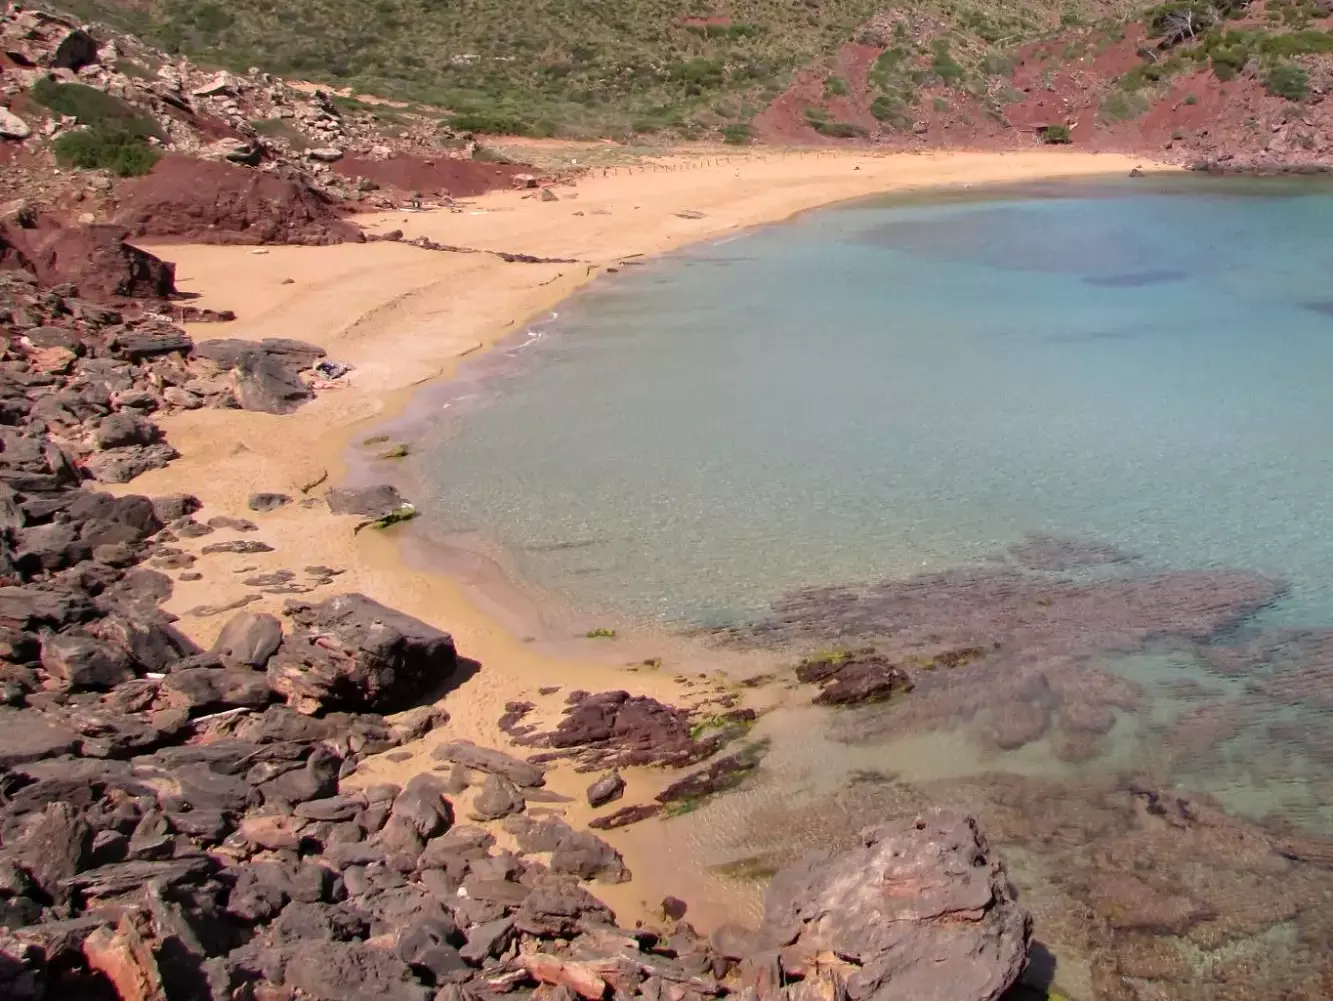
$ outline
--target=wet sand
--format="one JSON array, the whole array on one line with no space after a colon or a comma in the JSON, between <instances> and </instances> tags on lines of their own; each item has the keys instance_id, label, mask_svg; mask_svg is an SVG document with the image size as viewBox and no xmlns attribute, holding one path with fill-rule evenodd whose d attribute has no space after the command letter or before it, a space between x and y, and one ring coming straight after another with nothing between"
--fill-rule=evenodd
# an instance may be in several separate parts
<instances>
[{"instance_id":1,"label":"wet sand","mask_svg":"<svg viewBox=\"0 0 1333 1001\"><path fill-rule=\"evenodd\" d=\"M355 370L291 416L208 409L183 413L159 422L182 457L167 468L142 475L122 491L152 495L184 491L202 499L201 520L221 514L251 518L260 530L243 536L227 530L181 544L190 551L234 537L259 538L273 552L200 556L198 581L178 581L166 608L181 616L180 627L199 642L209 643L231 613L201 614L258 593L242 581L251 574L291 569L302 582L306 566L321 565L343 571L334 582L301 597L314 600L355 590L451 631L462 654L480 663L481 670L442 699L452 719L403 761L377 760L362 768L367 781L398 781L431 766L430 746L459 736L504 747L497 722L509 700L532 700L546 719L556 716L566 691L623 688L680 705L696 705L733 688L681 646L661 668L626 671L624 665L642 660L658 639L632 636L537 645L485 607L477 583L436 573L414 535L352 530L356 519L330 515L321 494L344 479L348 449L405 407L416 388L451 375L461 358L497 343L618 262L780 219L820 205L878 193L1128 172L1145 161L1116 155L1043 150L1017 154L873 154L863 151L770 153L681 159L595 172L572 186L557 186L557 202L539 201L532 192L495 192L449 209L360 217L371 233L395 229L450 245L578 260L575 264L510 264L493 255L434 252L389 242L316 248L180 246L160 247L161 256L176 262L179 288L200 295L193 305L236 311L236 323L192 327L195 339L289 337L316 343ZM625 921L647 915L666 891L686 895L646 848L661 836L631 829L609 835L637 875L633 882L602 894ZM557 769L552 788L578 798L570 807L571 823L587 819L581 791L592 777ZM249 512L246 499L257 490L288 493L298 501L268 514ZM640 802L669 779L662 773L632 774L624 803ZM246 608L279 613L288 596L264 594ZM539 687L561 685L561 693L540 697Z\"/></svg>"}]
</instances>

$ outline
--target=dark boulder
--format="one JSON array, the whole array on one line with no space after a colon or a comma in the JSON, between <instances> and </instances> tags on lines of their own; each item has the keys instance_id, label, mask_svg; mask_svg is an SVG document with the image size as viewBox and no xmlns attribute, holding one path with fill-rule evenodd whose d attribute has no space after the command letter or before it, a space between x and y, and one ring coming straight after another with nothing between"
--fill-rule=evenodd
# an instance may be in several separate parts
<instances>
[{"instance_id":1,"label":"dark boulder","mask_svg":"<svg viewBox=\"0 0 1333 1001\"><path fill-rule=\"evenodd\" d=\"M402 708L449 680L458 665L452 637L426 623L384 606L358 593L337 596L317 605L292 603L286 611L296 626L267 665L270 684L294 709L309 714L340 709L359 711L394 711Z\"/></svg>"},{"instance_id":2,"label":"dark boulder","mask_svg":"<svg viewBox=\"0 0 1333 1001\"><path fill-rule=\"evenodd\" d=\"M292 499L289 495L270 492L251 493L248 502L248 506L251 510L259 512L267 512L272 511L291 503Z\"/></svg>"},{"instance_id":3,"label":"dark boulder","mask_svg":"<svg viewBox=\"0 0 1333 1001\"><path fill-rule=\"evenodd\" d=\"M60 41L52 58L52 66L67 69L75 72L86 67L97 63L99 46L96 40L84 29L74 29Z\"/></svg>"},{"instance_id":4,"label":"dark boulder","mask_svg":"<svg viewBox=\"0 0 1333 1001\"><path fill-rule=\"evenodd\" d=\"M586 791L588 804L595 808L603 806L618 799L623 795L626 784L619 772L611 772L591 784Z\"/></svg>"},{"instance_id":5,"label":"dark boulder","mask_svg":"<svg viewBox=\"0 0 1333 1001\"><path fill-rule=\"evenodd\" d=\"M212 652L225 667L244 667L263 670L282 642L282 626L274 616L263 613L240 612L227 622L219 634L212 648Z\"/></svg>"},{"instance_id":6,"label":"dark boulder","mask_svg":"<svg viewBox=\"0 0 1333 1001\"><path fill-rule=\"evenodd\" d=\"M41 645L41 663L44 670L61 686L73 690L108 689L136 677L129 655L118 647L85 633L45 633Z\"/></svg>"},{"instance_id":7,"label":"dark boulder","mask_svg":"<svg viewBox=\"0 0 1333 1001\"><path fill-rule=\"evenodd\" d=\"M371 519L383 518L400 511L409 503L394 487L386 484L359 488L337 488L329 490L326 495L326 500L332 513L340 515L354 515Z\"/></svg>"},{"instance_id":8,"label":"dark boulder","mask_svg":"<svg viewBox=\"0 0 1333 1001\"><path fill-rule=\"evenodd\" d=\"M199 712L208 712L237 707L259 708L268 704L273 697L264 674L247 668L211 668L199 667L173 671L162 681L161 690L162 700L165 705L185 708Z\"/></svg>"},{"instance_id":9,"label":"dark boulder","mask_svg":"<svg viewBox=\"0 0 1333 1001\"><path fill-rule=\"evenodd\" d=\"M523 795L513 783L501 776L493 774L488 776L482 788L473 800L471 816L473 820L486 821L499 819L522 811L527 807Z\"/></svg>"},{"instance_id":10,"label":"dark boulder","mask_svg":"<svg viewBox=\"0 0 1333 1001\"><path fill-rule=\"evenodd\" d=\"M359 943L303 943L287 962L283 982L285 986L303 991L306 995L331 1001L428 1001L431 994L414 975L409 965L388 951Z\"/></svg>"},{"instance_id":11,"label":"dark boulder","mask_svg":"<svg viewBox=\"0 0 1333 1001\"><path fill-rule=\"evenodd\" d=\"M494 749L481 747L470 741L458 740L438 746L431 752L434 758L455 763L464 767L492 774L501 775L520 787L539 787L545 784L543 768Z\"/></svg>"}]
</instances>

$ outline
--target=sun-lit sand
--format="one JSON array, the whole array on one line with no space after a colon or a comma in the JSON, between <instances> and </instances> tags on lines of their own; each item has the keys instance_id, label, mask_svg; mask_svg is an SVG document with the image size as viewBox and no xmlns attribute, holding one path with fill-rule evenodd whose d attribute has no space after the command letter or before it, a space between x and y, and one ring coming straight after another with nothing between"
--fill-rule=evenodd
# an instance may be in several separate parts
<instances>
[{"instance_id":1,"label":"sun-lit sand","mask_svg":"<svg viewBox=\"0 0 1333 1001\"><path fill-rule=\"evenodd\" d=\"M497 721L507 700L534 700L548 720L556 717L565 692L540 697L540 686L598 690L623 688L682 704L696 704L722 683L697 679L688 688L674 678L699 666L670 662L661 670L624 671L621 665L644 655L632 638L575 643L569 656L554 657L506 630L471 599L465 583L406 566L393 533L352 532L355 519L334 517L319 498L342 474L346 449L403 406L415 387L449 375L460 358L508 336L622 259L660 252L833 202L881 192L1125 172L1145 161L1118 155L1037 150L1019 154L875 154L863 151L781 152L679 158L636 167L598 168L575 185L555 187L559 201L541 201L531 192L498 192L471 200L459 210L383 214L359 219L372 232L395 230L458 246L578 260L571 264L509 264L492 255L432 252L391 242L318 248L177 246L150 248L176 263L179 288L201 294L195 305L236 311L236 323L193 327L196 339L290 337L322 345L333 359L356 366L352 374L293 415L280 417L239 411L203 410L178 415L160 422L182 458L137 479L124 490L148 495L190 491L204 502L201 518L222 514L252 518L261 529L249 535L275 547L269 554L200 556L201 581L178 581L167 609L182 616L179 626L199 641L209 643L229 614L189 614L200 606L222 606L255 592L241 571L302 570L316 563L344 571L335 584L308 595L313 601L340 591L358 591L451 631L462 654L481 663L481 671L443 700L452 722L431 736L410 760L372 762L363 769L369 780L398 780L430 766L429 746L462 735L503 747ZM631 831L610 834L639 877L605 896L625 920L672 889L669 873L653 872ZM578 797L569 818L576 823L588 813L580 794L591 777L565 771L552 777L553 788ZM267 515L248 512L246 499L254 491L287 492L299 501ZM638 802L666 777L634 774L624 803ZM267 596L247 608L280 612L285 597ZM235 534L225 531L181 544L192 551Z\"/></svg>"}]
</instances>

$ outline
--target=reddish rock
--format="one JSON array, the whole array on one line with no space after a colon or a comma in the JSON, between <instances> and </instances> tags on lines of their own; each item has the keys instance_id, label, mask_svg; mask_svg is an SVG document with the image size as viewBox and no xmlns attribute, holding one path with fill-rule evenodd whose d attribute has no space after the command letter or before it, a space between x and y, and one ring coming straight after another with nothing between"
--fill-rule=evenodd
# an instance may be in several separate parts
<instances>
[{"instance_id":1,"label":"reddish rock","mask_svg":"<svg viewBox=\"0 0 1333 1001\"><path fill-rule=\"evenodd\" d=\"M117 218L136 236L148 236L220 244L285 244L324 245L365 240L360 229L343 218L331 200L302 181L225 163L167 156L149 174L124 185L122 208Z\"/></svg>"},{"instance_id":2,"label":"reddish rock","mask_svg":"<svg viewBox=\"0 0 1333 1001\"><path fill-rule=\"evenodd\" d=\"M89 968L102 974L113 984L121 1001L167 1001L167 997L150 942L146 940L134 915L125 915L114 930L104 926L91 933L83 942L83 953Z\"/></svg>"},{"instance_id":3,"label":"reddish rock","mask_svg":"<svg viewBox=\"0 0 1333 1001\"><path fill-rule=\"evenodd\" d=\"M9 257L14 265L24 267L45 284L74 284L82 298L98 300L113 298L165 298L175 293L175 266L125 242L128 232L119 226L101 225L64 226L44 224L31 230L10 226L0 233L0 240L11 248ZM5 257L0 246L0 261Z\"/></svg>"},{"instance_id":4,"label":"reddish rock","mask_svg":"<svg viewBox=\"0 0 1333 1001\"><path fill-rule=\"evenodd\" d=\"M542 982L565 987L582 997L595 1001L607 993L607 983L589 964L564 960L552 955L541 953L518 956L518 962L536 979Z\"/></svg>"},{"instance_id":5,"label":"reddish rock","mask_svg":"<svg viewBox=\"0 0 1333 1001\"><path fill-rule=\"evenodd\" d=\"M509 188L515 175L532 169L523 165L491 163L445 157L430 159L402 155L380 160L349 155L342 158L332 167L335 172L347 178L365 178L382 187L406 192L459 197L472 197L491 190Z\"/></svg>"}]
</instances>

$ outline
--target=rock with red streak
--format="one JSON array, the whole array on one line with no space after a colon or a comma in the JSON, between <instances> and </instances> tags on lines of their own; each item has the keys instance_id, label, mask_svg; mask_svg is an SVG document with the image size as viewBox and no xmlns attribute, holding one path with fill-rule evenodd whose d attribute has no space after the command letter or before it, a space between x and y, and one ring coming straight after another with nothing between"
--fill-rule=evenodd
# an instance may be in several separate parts
<instances>
[{"instance_id":1,"label":"rock with red streak","mask_svg":"<svg viewBox=\"0 0 1333 1001\"><path fill-rule=\"evenodd\" d=\"M97 929L83 941L83 954L90 969L102 974L114 986L121 1001L167 1001L167 996L147 932L147 921L132 912L123 917L114 929L108 926Z\"/></svg>"},{"instance_id":2,"label":"rock with red streak","mask_svg":"<svg viewBox=\"0 0 1333 1001\"><path fill-rule=\"evenodd\" d=\"M541 982L565 987L579 996L595 1001L602 998L607 992L607 983L589 964L566 960L544 953L532 953L518 957L518 961L533 977Z\"/></svg>"},{"instance_id":3,"label":"rock with red streak","mask_svg":"<svg viewBox=\"0 0 1333 1001\"><path fill-rule=\"evenodd\" d=\"M996 1001L1016 982L1026 963L1032 919L1021 906L998 858L991 852L974 819L945 810L933 810L918 817L870 828L862 833L860 846L844 853L819 852L776 875L767 894L764 930L776 940L791 942L793 951L810 955L831 952L856 966L847 981L848 996L879 1001Z\"/></svg>"}]
</instances>

